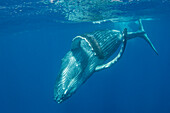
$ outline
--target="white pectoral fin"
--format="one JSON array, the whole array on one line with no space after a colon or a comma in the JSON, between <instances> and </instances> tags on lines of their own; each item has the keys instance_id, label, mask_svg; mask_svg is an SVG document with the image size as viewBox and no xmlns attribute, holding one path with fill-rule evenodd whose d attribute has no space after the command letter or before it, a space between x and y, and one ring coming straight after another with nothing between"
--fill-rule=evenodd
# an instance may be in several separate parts
<instances>
[{"instance_id":1,"label":"white pectoral fin","mask_svg":"<svg viewBox=\"0 0 170 113\"><path fill-rule=\"evenodd\" d=\"M126 45L126 41L127 43L126 39L123 39L123 43L118 54L114 59L109 62L105 64L100 65L96 67L95 71L99 71L110 67L114 64L120 59L124 52Z\"/></svg>"}]
</instances>

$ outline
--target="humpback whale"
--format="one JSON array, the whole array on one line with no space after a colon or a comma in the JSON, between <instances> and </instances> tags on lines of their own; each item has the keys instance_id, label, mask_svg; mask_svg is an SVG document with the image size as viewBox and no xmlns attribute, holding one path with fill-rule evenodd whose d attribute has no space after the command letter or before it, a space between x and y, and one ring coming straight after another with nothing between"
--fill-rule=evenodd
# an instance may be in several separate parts
<instances>
[{"instance_id":1,"label":"humpback whale","mask_svg":"<svg viewBox=\"0 0 170 113\"><path fill-rule=\"evenodd\" d=\"M140 19L139 22L139 30L135 32L128 32L128 28L125 28L123 32L121 32L117 30L100 30L89 33L86 33L82 35L73 38L71 47L70 51L66 54L62 60L61 68L57 77L56 82L54 89L54 100L59 103L60 103L67 99L74 94L77 90L94 72L109 68L110 67L118 61L122 56L125 50L127 41L139 37L139 38L143 38L151 47L155 52L157 54L158 54L157 50L155 48L144 30L144 29ZM113 55L117 50L118 52L117 56L107 63L104 62Z\"/></svg>"}]
</instances>

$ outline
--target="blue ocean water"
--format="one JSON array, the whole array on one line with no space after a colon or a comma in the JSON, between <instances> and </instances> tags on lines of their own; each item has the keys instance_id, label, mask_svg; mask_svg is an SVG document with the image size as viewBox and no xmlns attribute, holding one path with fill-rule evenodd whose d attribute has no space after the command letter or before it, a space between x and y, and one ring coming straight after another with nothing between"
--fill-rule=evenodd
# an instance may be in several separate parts
<instances>
[{"instance_id":1,"label":"blue ocean water","mask_svg":"<svg viewBox=\"0 0 170 113\"><path fill-rule=\"evenodd\" d=\"M150 112L159 113L170 113L170 63L170 48L169 44L170 40L169 28L170 24L170 14L160 15L155 15L158 17L151 20L144 20L143 23L145 30L158 51L159 55L156 55L145 41L141 39L136 39L128 41L124 55L119 62L110 68L93 74L85 84L84 83L73 96L61 104L56 103L53 99L54 87L57 74L60 68L61 60L66 53L70 48L72 40L75 36L88 32L100 29L119 29L124 28L123 24L119 25L119 23L110 22L106 22L99 24L94 24L91 22L72 22L59 22L63 19L62 15L55 15L55 13L49 13L40 9L48 6L48 4L43 5L41 4L36 5L30 0L26 2L24 0L16 1L7 1L3 0L0 4L0 74L0 112L3 113L152 113ZM128 24L130 28L135 27L135 24ZM26 6L17 4L25 3Z\"/></svg>"}]
</instances>

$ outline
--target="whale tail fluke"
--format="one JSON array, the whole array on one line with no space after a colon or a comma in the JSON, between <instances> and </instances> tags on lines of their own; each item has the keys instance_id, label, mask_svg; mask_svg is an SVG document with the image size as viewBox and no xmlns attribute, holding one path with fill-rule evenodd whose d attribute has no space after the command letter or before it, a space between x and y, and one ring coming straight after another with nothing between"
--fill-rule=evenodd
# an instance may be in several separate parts
<instances>
[{"instance_id":1,"label":"whale tail fluke","mask_svg":"<svg viewBox=\"0 0 170 113\"><path fill-rule=\"evenodd\" d=\"M158 53L156 49L153 44L145 32L142 37L151 47L155 52L158 56ZM143 27L143 25L140 18L139 20L139 25L140 29L139 27L140 31L146 32L145 31Z\"/></svg>"},{"instance_id":2,"label":"whale tail fluke","mask_svg":"<svg viewBox=\"0 0 170 113\"><path fill-rule=\"evenodd\" d=\"M158 53L156 49L149 38L148 37L146 33L140 38L143 38L151 47L158 56Z\"/></svg>"},{"instance_id":3,"label":"whale tail fluke","mask_svg":"<svg viewBox=\"0 0 170 113\"><path fill-rule=\"evenodd\" d=\"M141 20L139 20L139 31L135 32L128 32L125 34L125 38L126 36L127 40L132 39L138 37L143 38L151 47L158 56L158 53L156 49L151 41L148 37L143 27Z\"/></svg>"}]
</instances>

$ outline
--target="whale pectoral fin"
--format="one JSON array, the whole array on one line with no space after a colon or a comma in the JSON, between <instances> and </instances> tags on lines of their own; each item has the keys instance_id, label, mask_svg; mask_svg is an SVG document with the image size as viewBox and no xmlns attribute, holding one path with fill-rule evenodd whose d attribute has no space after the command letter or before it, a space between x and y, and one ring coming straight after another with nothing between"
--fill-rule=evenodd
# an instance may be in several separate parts
<instances>
[{"instance_id":1,"label":"whale pectoral fin","mask_svg":"<svg viewBox=\"0 0 170 113\"><path fill-rule=\"evenodd\" d=\"M125 39L123 39L123 43L118 54L114 59L109 62L105 64L100 65L95 68L95 71L99 71L110 67L118 61L122 56L126 47L126 44L127 40Z\"/></svg>"}]
</instances>

